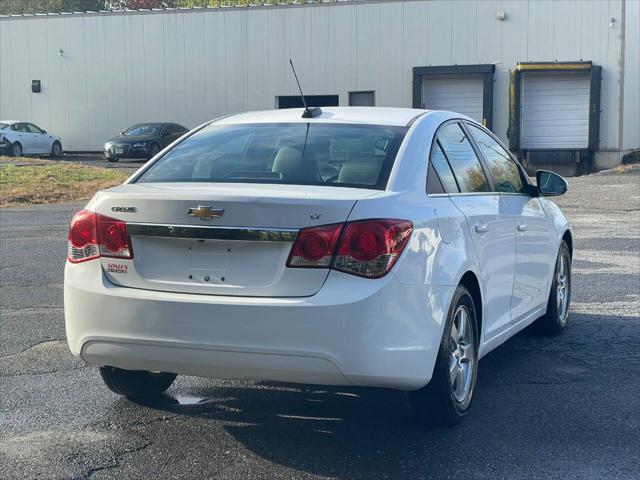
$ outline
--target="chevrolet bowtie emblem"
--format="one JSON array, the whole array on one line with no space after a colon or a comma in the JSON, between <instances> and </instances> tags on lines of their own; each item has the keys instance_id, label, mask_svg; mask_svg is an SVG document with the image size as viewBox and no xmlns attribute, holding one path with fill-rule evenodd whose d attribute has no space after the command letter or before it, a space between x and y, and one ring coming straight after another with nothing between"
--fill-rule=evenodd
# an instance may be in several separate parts
<instances>
[{"instance_id":1,"label":"chevrolet bowtie emblem","mask_svg":"<svg viewBox=\"0 0 640 480\"><path fill-rule=\"evenodd\" d=\"M196 208L192 207L187 211L189 216L197 217L202 220L210 220L213 218L219 218L223 216L225 209L220 209L212 208L209 206L199 206Z\"/></svg>"}]
</instances>

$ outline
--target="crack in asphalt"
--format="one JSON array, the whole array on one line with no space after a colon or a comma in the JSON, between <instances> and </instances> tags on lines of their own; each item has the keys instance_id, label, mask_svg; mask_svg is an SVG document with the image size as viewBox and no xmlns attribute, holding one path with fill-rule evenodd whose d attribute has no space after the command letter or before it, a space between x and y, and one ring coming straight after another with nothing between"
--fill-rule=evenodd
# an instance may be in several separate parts
<instances>
[{"instance_id":1,"label":"crack in asphalt","mask_svg":"<svg viewBox=\"0 0 640 480\"><path fill-rule=\"evenodd\" d=\"M10 354L0 355L0 358L8 358L16 356L28 351L36 347L41 346L44 344L52 342L57 342L66 341L66 338L52 338L44 340L28 346L18 351L14 352Z\"/></svg>"},{"instance_id":2,"label":"crack in asphalt","mask_svg":"<svg viewBox=\"0 0 640 480\"><path fill-rule=\"evenodd\" d=\"M108 465L100 466L96 467L92 467L88 470L86 474L78 478L83 479L88 479L92 477L97 473L102 471L120 467L122 458L126 455L131 455L144 450L154 443L148 440L142 445L137 447L133 447L119 452L114 452L114 456L113 463Z\"/></svg>"}]
</instances>

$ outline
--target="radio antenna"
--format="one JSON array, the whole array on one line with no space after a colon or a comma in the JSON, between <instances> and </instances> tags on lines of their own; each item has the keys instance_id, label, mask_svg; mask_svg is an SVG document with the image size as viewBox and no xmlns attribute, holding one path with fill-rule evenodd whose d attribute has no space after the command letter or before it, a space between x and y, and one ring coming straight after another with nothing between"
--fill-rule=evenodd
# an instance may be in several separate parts
<instances>
[{"instance_id":1,"label":"radio antenna","mask_svg":"<svg viewBox=\"0 0 640 480\"><path fill-rule=\"evenodd\" d=\"M291 67L298 87L300 92L301 97L304 107L304 111L301 118L313 118L318 116L322 114L322 110L318 107L313 107L309 108L307 104L306 99L304 95L293 63L291 59L289 61Z\"/></svg>"}]
</instances>

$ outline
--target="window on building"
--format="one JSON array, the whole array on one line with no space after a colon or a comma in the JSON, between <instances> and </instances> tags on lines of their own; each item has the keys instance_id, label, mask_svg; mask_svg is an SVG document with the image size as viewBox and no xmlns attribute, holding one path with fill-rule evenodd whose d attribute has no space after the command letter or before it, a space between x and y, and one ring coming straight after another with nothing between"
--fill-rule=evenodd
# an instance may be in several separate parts
<instances>
[{"instance_id":1,"label":"window on building","mask_svg":"<svg viewBox=\"0 0 640 480\"><path fill-rule=\"evenodd\" d=\"M375 106L375 91L357 91L355 92L349 92L349 106Z\"/></svg>"},{"instance_id":2,"label":"window on building","mask_svg":"<svg viewBox=\"0 0 640 480\"><path fill-rule=\"evenodd\" d=\"M487 192L491 190L486 176L480 162L460 125L456 123L450 123L440 128L437 135L438 140L456 178L460 191L464 193L477 192Z\"/></svg>"},{"instance_id":3,"label":"window on building","mask_svg":"<svg viewBox=\"0 0 640 480\"><path fill-rule=\"evenodd\" d=\"M305 99L309 107L339 106L339 95L305 95ZM301 95L292 95L290 96L281 96L277 97L278 109L297 108L303 108L304 106Z\"/></svg>"}]
</instances>

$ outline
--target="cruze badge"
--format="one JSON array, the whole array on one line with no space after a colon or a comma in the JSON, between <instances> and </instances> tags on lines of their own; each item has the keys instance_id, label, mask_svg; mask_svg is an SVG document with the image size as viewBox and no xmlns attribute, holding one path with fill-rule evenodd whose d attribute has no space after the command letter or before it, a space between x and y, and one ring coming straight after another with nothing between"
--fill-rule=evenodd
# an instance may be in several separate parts
<instances>
[{"instance_id":1,"label":"cruze badge","mask_svg":"<svg viewBox=\"0 0 640 480\"><path fill-rule=\"evenodd\" d=\"M112 206L111 209L113 212L134 213L138 210L135 206Z\"/></svg>"},{"instance_id":2,"label":"cruze badge","mask_svg":"<svg viewBox=\"0 0 640 480\"><path fill-rule=\"evenodd\" d=\"M221 218L224 214L225 209L220 209L212 208L209 206L198 206L197 208L193 207L189 209L187 214L190 216L197 217L202 220L210 220L213 218Z\"/></svg>"}]
</instances>

